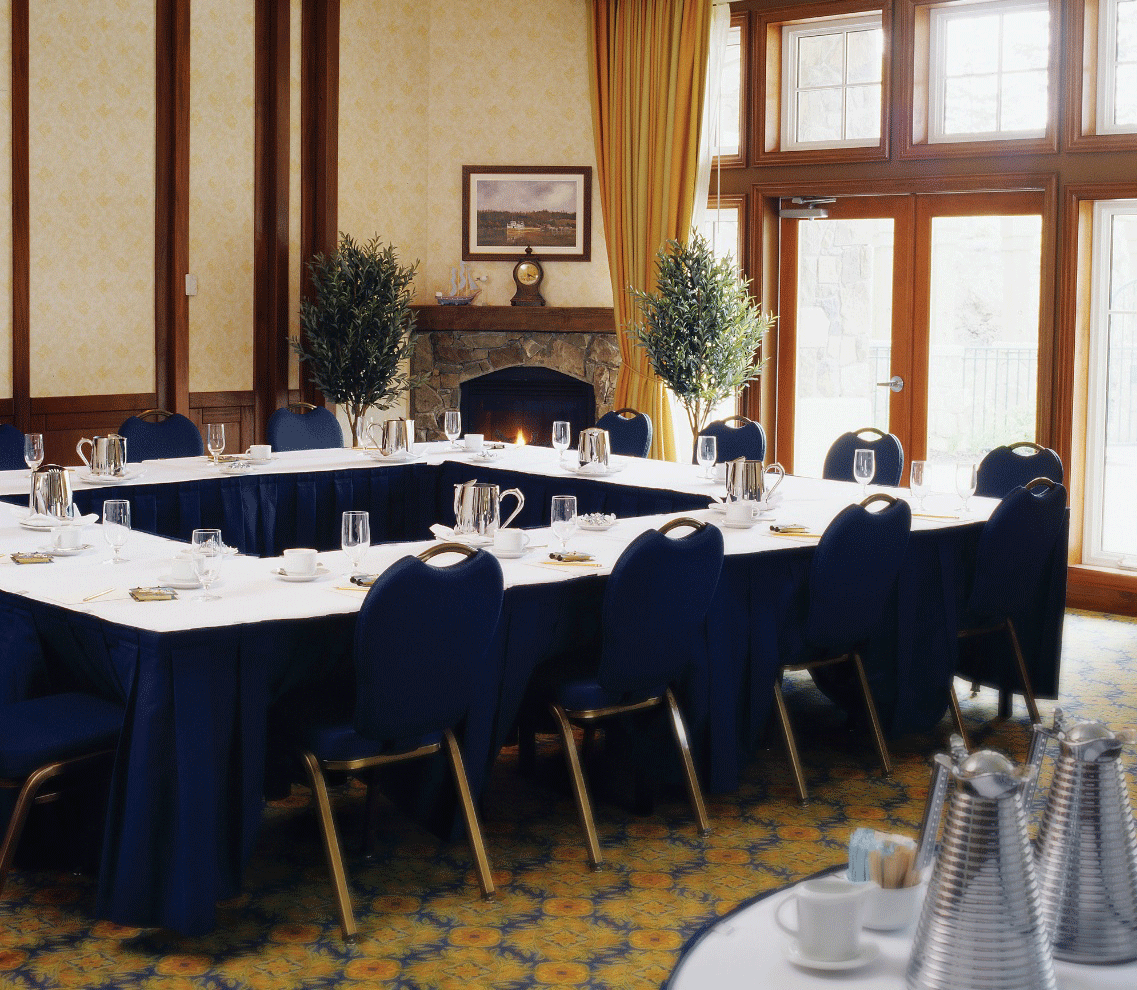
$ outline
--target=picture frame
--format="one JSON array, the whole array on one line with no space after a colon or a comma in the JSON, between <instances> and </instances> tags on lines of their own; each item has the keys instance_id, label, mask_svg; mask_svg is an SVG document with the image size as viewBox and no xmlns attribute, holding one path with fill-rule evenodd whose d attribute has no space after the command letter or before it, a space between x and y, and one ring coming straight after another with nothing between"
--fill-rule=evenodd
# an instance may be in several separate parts
<instances>
[{"instance_id":1,"label":"picture frame","mask_svg":"<svg viewBox=\"0 0 1137 990\"><path fill-rule=\"evenodd\" d=\"M515 261L525 255L526 247L532 247L534 255L544 260L571 261L591 261L592 170L591 166L463 166L463 232L462 261Z\"/></svg>"}]
</instances>

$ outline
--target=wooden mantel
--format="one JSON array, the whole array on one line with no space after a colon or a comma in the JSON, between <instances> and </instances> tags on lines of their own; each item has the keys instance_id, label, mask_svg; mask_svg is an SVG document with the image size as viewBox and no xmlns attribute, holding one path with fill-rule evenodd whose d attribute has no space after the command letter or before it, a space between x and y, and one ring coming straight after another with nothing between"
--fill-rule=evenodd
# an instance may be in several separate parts
<instances>
[{"instance_id":1,"label":"wooden mantel","mask_svg":"<svg viewBox=\"0 0 1137 990\"><path fill-rule=\"evenodd\" d=\"M441 331L550 333L615 333L614 309L610 307L525 307L468 305L464 306L447 306L436 304L412 306L417 319L416 331L422 333Z\"/></svg>"}]
</instances>

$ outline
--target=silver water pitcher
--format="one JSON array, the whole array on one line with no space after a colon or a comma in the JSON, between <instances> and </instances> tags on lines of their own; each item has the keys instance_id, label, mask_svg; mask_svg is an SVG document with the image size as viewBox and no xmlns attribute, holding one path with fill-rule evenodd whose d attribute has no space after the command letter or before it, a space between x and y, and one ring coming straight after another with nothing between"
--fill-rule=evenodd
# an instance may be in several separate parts
<instances>
[{"instance_id":1,"label":"silver water pitcher","mask_svg":"<svg viewBox=\"0 0 1137 990\"><path fill-rule=\"evenodd\" d=\"M70 518L73 513L72 496L68 472L63 466L52 464L43 464L33 472L31 483L31 509L33 513L64 519Z\"/></svg>"},{"instance_id":2,"label":"silver water pitcher","mask_svg":"<svg viewBox=\"0 0 1137 990\"><path fill-rule=\"evenodd\" d=\"M985 749L969 755L959 736L952 736L952 755L937 754L915 866L923 870L933 858L936 835L949 783L955 784L944 822L942 837L919 920L906 973L907 990L1056 990L1056 979L1029 837L1023 797L1037 776L1035 767L1017 765L1002 754Z\"/></svg>"},{"instance_id":3,"label":"silver water pitcher","mask_svg":"<svg viewBox=\"0 0 1137 990\"><path fill-rule=\"evenodd\" d=\"M1137 959L1137 828L1120 757L1124 746L1137 741L1137 734L1130 730L1114 732L1100 722L1070 722L1057 710L1053 730L1034 724L1030 758L1036 768L1040 765L1049 739L1057 739L1060 748L1035 845L1035 860L1045 920L1051 936L1054 957L1078 963L1115 964Z\"/></svg>"},{"instance_id":4,"label":"silver water pitcher","mask_svg":"<svg viewBox=\"0 0 1137 990\"><path fill-rule=\"evenodd\" d=\"M498 529L507 526L521 511L525 503L523 493L515 488L501 492L497 485L472 480L454 485L455 534L473 536L492 539ZM500 499L511 494L517 501L516 508L504 523L500 523Z\"/></svg>"},{"instance_id":5,"label":"silver water pitcher","mask_svg":"<svg viewBox=\"0 0 1137 990\"><path fill-rule=\"evenodd\" d=\"M413 451L414 429L414 419L389 419L380 424L373 424L368 430L368 435L377 445L385 456L390 456L401 453L408 454ZM372 431L378 426L382 429L377 441Z\"/></svg>"},{"instance_id":6,"label":"silver water pitcher","mask_svg":"<svg viewBox=\"0 0 1137 990\"><path fill-rule=\"evenodd\" d=\"M762 461L739 458L725 462L725 477L727 501L760 501L772 495L785 476L784 468L776 461L765 467ZM766 476L772 472L777 478L772 485L766 486Z\"/></svg>"},{"instance_id":7,"label":"silver water pitcher","mask_svg":"<svg viewBox=\"0 0 1137 990\"><path fill-rule=\"evenodd\" d=\"M127 461L127 439L117 434L89 438L81 438L76 446L76 452L92 475L99 476L121 477L125 472ZM91 456L89 461L83 450L84 444L89 445Z\"/></svg>"},{"instance_id":8,"label":"silver water pitcher","mask_svg":"<svg viewBox=\"0 0 1137 990\"><path fill-rule=\"evenodd\" d=\"M578 446L579 465L583 469L593 468L599 470L604 470L608 469L611 446L608 431L594 427L582 430L579 435Z\"/></svg>"}]
</instances>

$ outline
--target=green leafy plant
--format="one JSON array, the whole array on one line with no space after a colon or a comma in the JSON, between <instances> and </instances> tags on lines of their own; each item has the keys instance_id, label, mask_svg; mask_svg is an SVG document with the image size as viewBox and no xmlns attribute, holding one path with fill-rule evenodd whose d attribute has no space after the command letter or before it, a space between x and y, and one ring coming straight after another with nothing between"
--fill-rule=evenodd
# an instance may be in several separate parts
<instances>
[{"instance_id":1,"label":"green leafy plant","mask_svg":"<svg viewBox=\"0 0 1137 990\"><path fill-rule=\"evenodd\" d=\"M696 234L686 246L671 240L656 255L657 291L647 292L628 287L640 309L641 320L628 329L646 351L654 372L674 393L686 410L693 434L698 435L714 406L760 375L763 365L756 352L777 317L761 312L747 291L750 283L739 276L730 257L716 260L706 239Z\"/></svg>"},{"instance_id":2,"label":"green leafy plant","mask_svg":"<svg viewBox=\"0 0 1137 990\"><path fill-rule=\"evenodd\" d=\"M301 361L307 363L312 381L329 400L344 406L350 424L353 447L359 443L359 424L368 407L387 409L408 389L421 383L421 377L412 377L404 370L414 347L416 318L410 307L413 280L418 266L401 267L393 247L382 244L377 236L358 246L349 235L342 233L337 252L329 256L317 255L308 265L316 299L301 301L302 338L292 338L291 345Z\"/></svg>"}]
</instances>

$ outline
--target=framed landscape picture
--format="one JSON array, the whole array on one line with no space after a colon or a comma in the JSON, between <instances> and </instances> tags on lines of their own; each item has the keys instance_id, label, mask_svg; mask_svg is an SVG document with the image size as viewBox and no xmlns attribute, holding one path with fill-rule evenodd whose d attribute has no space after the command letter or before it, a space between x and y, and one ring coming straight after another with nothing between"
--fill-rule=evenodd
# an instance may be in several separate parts
<instances>
[{"instance_id":1,"label":"framed landscape picture","mask_svg":"<svg viewBox=\"0 0 1137 990\"><path fill-rule=\"evenodd\" d=\"M463 260L512 261L523 255L529 246L538 257L566 261L590 261L592 167L549 167L531 166L509 167L463 166Z\"/></svg>"}]
</instances>

